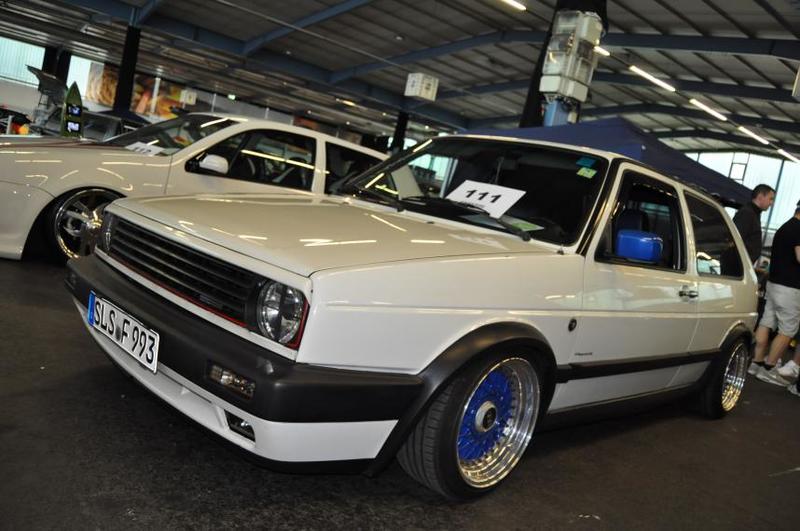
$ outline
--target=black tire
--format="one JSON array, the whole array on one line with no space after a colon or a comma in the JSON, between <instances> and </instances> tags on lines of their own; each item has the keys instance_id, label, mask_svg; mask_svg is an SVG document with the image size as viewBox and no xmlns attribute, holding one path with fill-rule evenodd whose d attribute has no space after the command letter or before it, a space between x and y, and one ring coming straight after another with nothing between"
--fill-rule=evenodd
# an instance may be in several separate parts
<instances>
[{"instance_id":1,"label":"black tire","mask_svg":"<svg viewBox=\"0 0 800 531\"><path fill-rule=\"evenodd\" d=\"M710 419L720 419L735 408L740 399L746 376L746 372L749 361L749 349L744 339L737 339L724 348L721 356L712 361L706 376L706 381L697 398L699 410L702 415Z\"/></svg>"},{"instance_id":2,"label":"black tire","mask_svg":"<svg viewBox=\"0 0 800 531\"><path fill-rule=\"evenodd\" d=\"M543 372L532 359L497 353L488 356L468 366L454 377L434 400L409 436L397 456L399 463L408 474L422 484L452 500L467 500L486 494L498 486L516 466L532 435L541 409L542 379ZM515 389L536 389L532 399L518 413L521 419L531 418L529 426L526 419L521 425L528 428L519 430L519 435L507 436L507 447L516 449L505 454L518 453L512 462L507 463L495 481L483 485L477 485L465 479L457 445L460 441L459 432L462 427L462 420L468 422L467 406L471 405L470 400L492 370L506 370L511 362L521 370L530 369L533 384L523 378ZM491 417L492 427L490 431L501 425L497 419L500 413ZM502 445L502 437L495 445ZM484 422L491 415L485 414Z\"/></svg>"},{"instance_id":3,"label":"black tire","mask_svg":"<svg viewBox=\"0 0 800 531\"><path fill-rule=\"evenodd\" d=\"M71 203L82 200L86 202L86 207L91 211L104 208L107 204L122 196L108 190L99 188L87 188L70 191L58 197L49 207L44 218L43 232L49 258L56 263L63 264L69 259L79 255L79 237L71 237L59 232L59 225L61 220L62 210L67 208ZM76 221L75 227L79 226Z\"/></svg>"}]
</instances>

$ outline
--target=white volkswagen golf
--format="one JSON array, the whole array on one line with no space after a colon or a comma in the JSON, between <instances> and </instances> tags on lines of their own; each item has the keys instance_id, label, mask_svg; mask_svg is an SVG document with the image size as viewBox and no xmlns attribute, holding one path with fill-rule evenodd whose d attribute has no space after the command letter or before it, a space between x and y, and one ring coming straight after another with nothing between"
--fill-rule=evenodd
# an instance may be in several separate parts
<instances>
[{"instance_id":1,"label":"white volkswagen golf","mask_svg":"<svg viewBox=\"0 0 800 531\"><path fill-rule=\"evenodd\" d=\"M538 427L569 414L692 394L705 414L717 418L733 409L741 397L756 311L756 281L742 242L721 206L710 196L621 156L576 147L490 137L457 136L429 141L350 180L329 196L287 191L283 194L120 200L109 206L95 256L70 261L67 282L88 331L114 362L158 396L211 431L276 466L322 470L344 465L373 474L396 457L411 476L446 496L459 499L477 496L497 486L515 467Z\"/></svg>"},{"instance_id":2,"label":"white volkswagen golf","mask_svg":"<svg viewBox=\"0 0 800 531\"><path fill-rule=\"evenodd\" d=\"M101 208L118 197L139 197L198 193L265 192L286 187L322 193L338 180L357 174L385 159L384 154L311 130L270 121L238 116L205 113L188 115L142 128L99 143L61 139L13 140L0 141L0 258L19 259L31 237L42 237L54 257L75 257L80 253L81 229L88 220L98 219Z\"/></svg>"}]
</instances>

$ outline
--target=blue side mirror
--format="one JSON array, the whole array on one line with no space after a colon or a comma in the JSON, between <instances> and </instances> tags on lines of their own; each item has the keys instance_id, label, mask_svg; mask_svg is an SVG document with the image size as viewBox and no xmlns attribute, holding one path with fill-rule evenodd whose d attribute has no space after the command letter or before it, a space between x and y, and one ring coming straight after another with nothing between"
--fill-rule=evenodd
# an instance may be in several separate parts
<instances>
[{"instance_id":1,"label":"blue side mirror","mask_svg":"<svg viewBox=\"0 0 800 531\"><path fill-rule=\"evenodd\" d=\"M663 240L657 234L634 230L621 230L617 233L616 240L616 255L623 258L644 262L655 263L659 262L663 249Z\"/></svg>"}]
</instances>

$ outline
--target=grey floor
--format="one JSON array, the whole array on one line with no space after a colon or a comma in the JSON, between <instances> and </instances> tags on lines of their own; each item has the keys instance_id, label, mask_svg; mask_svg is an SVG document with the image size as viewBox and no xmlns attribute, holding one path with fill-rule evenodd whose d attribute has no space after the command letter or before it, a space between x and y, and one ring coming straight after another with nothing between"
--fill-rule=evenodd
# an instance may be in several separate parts
<instances>
[{"instance_id":1,"label":"grey floor","mask_svg":"<svg viewBox=\"0 0 800 531\"><path fill-rule=\"evenodd\" d=\"M221 527L286 528L654 529L800 529L800 401L782 389L750 380L742 405L724 421L708 422L676 406L665 406L643 414L538 434L517 470L499 491L465 506L447 503L407 478L396 463L379 477L283 475L258 468L150 395L112 366L86 333L62 284L63 269L34 262L0 261L0 529L36 529L217 528Z\"/></svg>"}]
</instances>

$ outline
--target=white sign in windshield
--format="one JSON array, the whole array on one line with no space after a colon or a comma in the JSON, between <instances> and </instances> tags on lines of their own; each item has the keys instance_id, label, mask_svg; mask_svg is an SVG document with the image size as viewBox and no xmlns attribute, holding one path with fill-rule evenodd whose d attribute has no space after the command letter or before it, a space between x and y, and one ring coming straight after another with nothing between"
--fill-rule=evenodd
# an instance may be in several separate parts
<instances>
[{"instance_id":1,"label":"white sign in windshield","mask_svg":"<svg viewBox=\"0 0 800 531\"><path fill-rule=\"evenodd\" d=\"M159 154L165 149L154 145L150 145L142 142L136 142L129 145L125 146L126 149L133 151L137 153L153 156Z\"/></svg>"},{"instance_id":2,"label":"white sign in windshield","mask_svg":"<svg viewBox=\"0 0 800 531\"><path fill-rule=\"evenodd\" d=\"M485 183L470 180L466 180L459 186L447 195L446 199L456 202L465 203L479 207L488 212L491 217L496 218L502 217L526 192L521 190Z\"/></svg>"}]
</instances>

